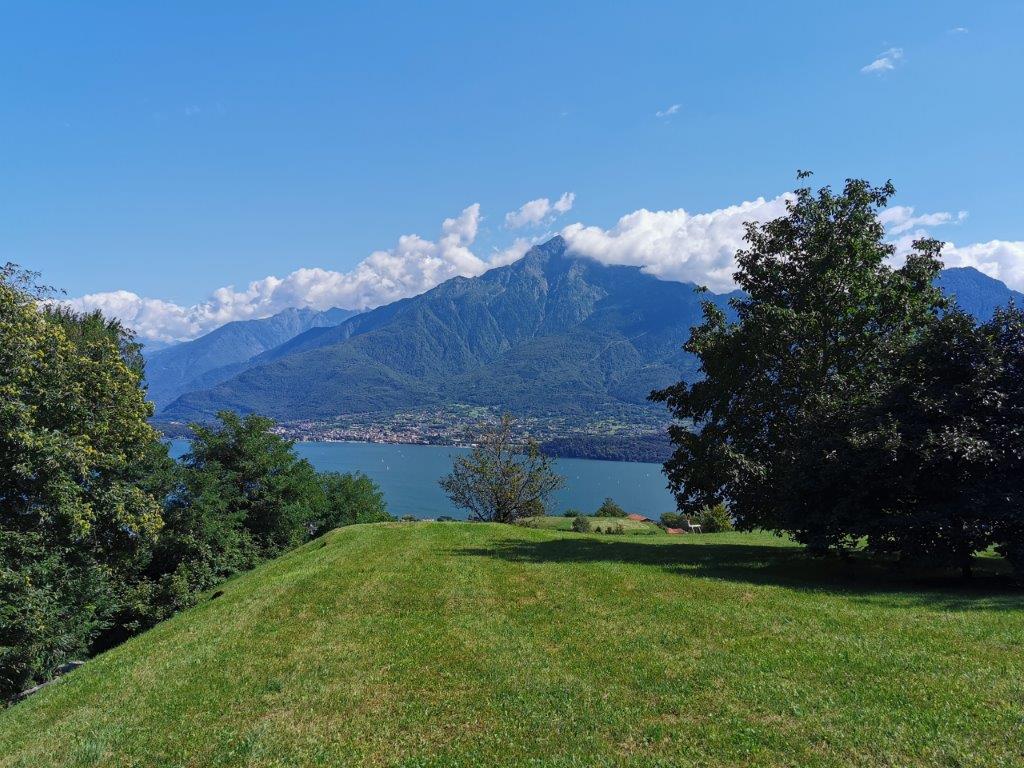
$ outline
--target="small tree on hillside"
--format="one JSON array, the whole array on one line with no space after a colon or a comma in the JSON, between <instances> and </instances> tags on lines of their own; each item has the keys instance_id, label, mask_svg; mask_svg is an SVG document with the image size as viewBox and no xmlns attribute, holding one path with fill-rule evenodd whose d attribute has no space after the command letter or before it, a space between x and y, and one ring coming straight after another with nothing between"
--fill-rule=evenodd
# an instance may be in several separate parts
<instances>
[{"instance_id":1,"label":"small tree on hillside","mask_svg":"<svg viewBox=\"0 0 1024 768\"><path fill-rule=\"evenodd\" d=\"M551 459L543 454L535 441L529 440L524 447L513 442L511 418L507 414L495 428L486 430L469 456L455 459L451 473L441 480L440 484L454 504L468 510L472 520L510 523L522 517L544 514L547 510L550 494L564 486L564 479L553 470Z\"/></svg>"},{"instance_id":2,"label":"small tree on hillside","mask_svg":"<svg viewBox=\"0 0 1024 768\"><path fill-rule=\"evenodd\" d=\"M595 517L626 517L627 513L621 506L610 497L606 497L594 514Z\"/></svg>"}]
</instances>

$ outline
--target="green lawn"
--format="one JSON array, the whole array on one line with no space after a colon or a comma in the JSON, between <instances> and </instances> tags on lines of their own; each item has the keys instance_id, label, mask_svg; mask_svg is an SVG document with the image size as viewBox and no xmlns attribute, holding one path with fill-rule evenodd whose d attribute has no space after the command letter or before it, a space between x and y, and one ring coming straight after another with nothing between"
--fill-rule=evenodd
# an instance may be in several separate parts
<instances>
[{"instance_id":1,"label":"green lawn","mask_svg":"<svg viewBox=\"0 0 1024 768\"><path fill-rule=\"evenodd\" d=\"M625 535L665 535L665 531L653 523L631 520L627 518L593 518L587 517L593 526L599 527L604 531L606 527L622 524ZM521 524L529 527L549 530L572 531L573 518L561 516L537 516L523 519Z\"/></svg>"},{"instance_id":2,"label":"green lawn","mask_svg":"<svg viewBox=\"0 0 1024 768\"><path fill-rule=\"evenodd\" d=\"M66 680L0 714L0 766L613 766L1024 766L1024 602L1021 594L984 577L968 590L950 582L885 587L872 565L807 559L801 550L764 535L613 537L484 524L416 523L344 528L225 585L221 595L86 664Z\"/></svg>"}]
</instances>

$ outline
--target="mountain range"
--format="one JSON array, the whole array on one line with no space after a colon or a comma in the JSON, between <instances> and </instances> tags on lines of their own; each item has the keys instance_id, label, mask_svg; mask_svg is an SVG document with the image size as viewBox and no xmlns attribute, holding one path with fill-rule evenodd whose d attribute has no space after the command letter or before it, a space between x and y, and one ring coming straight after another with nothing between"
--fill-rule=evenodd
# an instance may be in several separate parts
<instances>
[{"instance_id":1,"label":"mountain range","mask_svg":"<svg viewBox=\"0 0 1024 768\"><path fill-rule=\"evenodd\" d=\"M275 348L302 333L314 328L336 325L357 313L351 310L334 308L323 311L289 308L270 317L262 319L230 322L197 339L154 351L146 355L146 371L149 396L159 410L186 392L205 389L216 385L247 369L254 358L264 351Z\"/></svg>"},{"instance_id":2,"label":"mountain range","mask_svg":"<svg viewBox=\"0 0 1024 768\"><path fill-rule=\"evenodd\" d=\"M692 325L701 320L701 302L707 299L724 308L735 294L701 293L695 285L659 280L636 267L610 266L568 254L563 238L557 237L530 250L521 260L474 278L456 277L423 294L356 315L333 309L319 316L297 309L264 320L230 324L193 342L152 354L148 371L151 393L157 389L160 421L203 420L222 409L262 413L282 421L323 420L346 414L409 410L457 403L498 408L535 416L586 416L621 405L644 406L650 390L697 375L696 361L680 348ZM937 283L965 309L983 320L1012 298L1024 302L1024 296L972 268L945 269Z\"/></svg>"}]
</instances>

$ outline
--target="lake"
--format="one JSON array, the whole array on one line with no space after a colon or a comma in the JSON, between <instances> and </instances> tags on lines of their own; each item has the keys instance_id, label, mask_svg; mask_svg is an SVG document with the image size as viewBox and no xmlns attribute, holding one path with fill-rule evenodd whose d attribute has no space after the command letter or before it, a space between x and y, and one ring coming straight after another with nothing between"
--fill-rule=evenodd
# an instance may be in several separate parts
<instances>
[{"instance_id":1,"label":"lake","mask_svg":"<svg viewBox=\"0 0 1024 768\"><path fill-rule=\"evenodd\" d=\"M389 511L396 517L408 514L418 517L435 517L443 514L465 519L467 512L453 507L438 484L438 480L450 471L453 456L468 454L467 448L399 444L300 442L295 444L296 452L320 471L363 472L379 484L385 496ZM555 462L556 470L565 477L566 486L555 495L554 511L558 513L569 507L586 512L595 510L606 497L612 497L629 512L636 512L656 519L661 513L674 510L675 506L659 464L562 458ZM176 440L171 442L172 455L179 456L189 449L186 441Z\"/></svg>"}]
</instances>

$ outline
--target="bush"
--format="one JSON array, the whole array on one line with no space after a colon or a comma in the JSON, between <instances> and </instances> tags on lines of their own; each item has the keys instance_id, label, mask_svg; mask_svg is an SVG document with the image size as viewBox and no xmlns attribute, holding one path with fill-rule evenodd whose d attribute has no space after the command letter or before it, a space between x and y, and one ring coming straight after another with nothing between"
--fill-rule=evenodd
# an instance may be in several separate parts
<instances>
[{"instance_id":1,"label":"bush","mask_svg":"<svg viewBox=\"0 0 1024 768\"><path fill-rule=\"evenodd\" d=\"M439 522L454 522L455 518L451 516L447 515L442 515L438 517L437 516L436 521Z\"/></svg>"},{"instance_id":2,"label":"bush","mask_svg":"<svg viewBox=\"0 0 1024 768\"><path fill-rule=\"evenodd\" d=\"M605 534L618 535L623 535L625 532L624 526L620 523L615 523L615 524L607 526L605 530Z\"/></svg>"},{"instance_id":3,"label":"bush","mask_svg":"<svg viewBox=\"0 0 1024 768\"><path fill-rule=\"evenodd\" d=\"M578 510L571 508L565 510L562 514L563 518L564 517L570 518L582 516L583 513Z\"/></svg>"},{"instance_id":4,"label":"bush","mask_svg":"<svg viewBox=\"0 0 1024 768\"><path fill-rule=\"evenodd\" d=\"M615 517L622 518L627 516L626 511L611 498L607 497L594 514L594 517Z\"/></svg>"},{"instance_id":5,"label":"bush","mask_svg":"<svg viewBox=\"0 0 1024 768\"><path fill-rule=\"evenodd\" d=\"M319 519L310 524L311 535L319 535L337 527L355 524L393 521L392 516L387 512L382 492L373 480L361 473L348 473L326 472L319 475L324 495L324 503Z\"/></svg>"},{"instance_id":6,"label":"bush","mask_svg":"<svg viewBox=\"0 0 1024 768\"><path fill-rule=\"evenodd\" d=\"M399 518L399 522L415 522L419 519L412 515L406 514Z\"/></svg>"},{"instance_id":7,"label":"bush","mask_svg":"<svg viewBox=\"0 0 1024 768\"><path fill-rule=\"evenodd\" d=\"M682 514L675 512L668 512L661 515L660 521L663 526L669 528L682 528L686 519Z\"/></svg>"},{"instance_id":8,"label":"bush","mask_svg":"<svg viewBox=\"0 0 1024 768\"><path fill-rule=\"evenodd\" d=\"M701 526L703 532L712 533L717 532L730 531L734 529L733 522L725 505L720 503L712 507L707 507L702 510L697 517L697 521Z\"/></svg>"},{"instance_id":9,"label":"bush","mask_svg":"<svg viewBox=\"0 0 1024 768\"><path fill-rule=\"evenodd\" d=\"M572 530L576 532L590 532L592 528L590 520L581 515L574 518L572 524Z\"/></svg>"}]
</instances>

